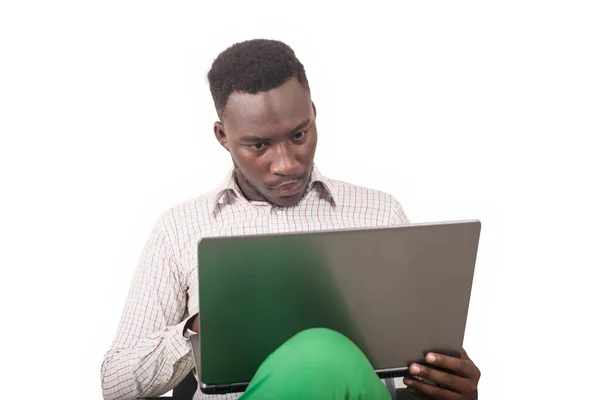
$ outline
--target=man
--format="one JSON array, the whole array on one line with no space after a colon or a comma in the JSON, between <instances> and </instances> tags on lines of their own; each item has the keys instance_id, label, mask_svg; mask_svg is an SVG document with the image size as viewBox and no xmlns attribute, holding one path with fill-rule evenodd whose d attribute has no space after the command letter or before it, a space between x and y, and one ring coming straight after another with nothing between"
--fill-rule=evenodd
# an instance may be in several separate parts
<instances>
[{"instance_id":1,"label":"man","mask_svg":"<svg viewBox=\"0 0 600 400\"><path fill-rule=\"evenodd\" d=\"M252 40L234 45L222 52L214 62L208 76L211 91L219 119L214 125L214 136L232 158L233 169L221 187L210 193L176 207L164 214L155 227L147 243L135 275L116 337L102 364L102 386L105 399L129 399L159 395L173 388L193 367L189 335L199 332L196 246L200 237L368 227L409 223L398 200L388 194L329 179L323 176L313 163L317 143L316 108L311 99L310 88L303 66L289 47L280 41ZM294 370L292 376L303 378L302 371L318 371L316 365L348 359L361 366L359 378L338 374L339 382L332 377L326 384L349 385L348 381L365 386L348 388L347 399L365 396L365 390L370 390L366 398L378 398L373 391L385 396L381 383L365 364L359 351L338 335L320 331L301 333L272 355L263 365L244 396L248 398L293 398L278 391L287 389L273 382L289 382L279 367L289 362L289 354L327 354L317 362L312 358ZM412 377L405 380L409 388L426 395L442 399L471 399L475 395L480 373L464 352L461 359L437 354L427 355L428 365L411 365ZM313 374L309 379L322 378L330 369L325 368L323 374ZM327 350L310 351L315 345ZM222 398L237 398L234 393ZM204 398L200 392L195 398Z\"/></svg>"}]
</instances>

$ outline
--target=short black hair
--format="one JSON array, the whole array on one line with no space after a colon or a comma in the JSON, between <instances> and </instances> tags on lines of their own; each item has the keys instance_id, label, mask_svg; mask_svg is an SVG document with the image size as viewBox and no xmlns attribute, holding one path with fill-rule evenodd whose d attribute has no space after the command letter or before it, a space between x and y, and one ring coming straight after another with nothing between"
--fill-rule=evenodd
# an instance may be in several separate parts
<instances>
[{"instance_id":1,"label":"short black hair","mask_svg":"<svg viewBox=\"0 0 600 400\"><path fill-rule=\"evenodd\" d=\"M237 43L222 51L214 61L208 75L210 90L220 119L229 97L234 92L240 92L254 94L271 90L280 86L292 77L296 77L303 86L310 91L310 89L304 68L291 47L281 41L265 39L255 39Z\"/></svg>"}]
</instances>

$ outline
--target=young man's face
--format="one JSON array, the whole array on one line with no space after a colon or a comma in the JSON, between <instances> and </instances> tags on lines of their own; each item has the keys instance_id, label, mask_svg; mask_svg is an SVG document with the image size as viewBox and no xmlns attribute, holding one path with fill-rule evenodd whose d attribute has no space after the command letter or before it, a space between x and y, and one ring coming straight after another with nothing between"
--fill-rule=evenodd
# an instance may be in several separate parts
<instances>
[{"instance_id":1,"label":"young man's face","mask_svg":"<svg viewBox=\"0 0 600 400\"><path fill-rule=\"evenodd\" d=\"M215 123L214 131L218 140L230 153L236 169L237 182L247 198L251 200L265 200L279 206L288 206L297 204L302 198L308 185L317 143L316 114L309 91L294 77L288 80L278 88L257 94L239 93L231 93L222 116L222 121Z\"/></svg>"}]
</instances>

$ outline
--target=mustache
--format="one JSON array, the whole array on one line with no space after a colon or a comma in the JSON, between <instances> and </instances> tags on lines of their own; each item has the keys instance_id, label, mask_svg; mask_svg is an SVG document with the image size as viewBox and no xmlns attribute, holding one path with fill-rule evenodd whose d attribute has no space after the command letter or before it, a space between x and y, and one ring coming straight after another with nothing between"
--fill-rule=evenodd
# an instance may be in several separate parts
<instances>
[{"instance_id":1,"label":"mustache","mask_svg":"<svg viewBox=\"0 0 600 400\"><path fill-rule=\"evenodd\" d=\"M270 189L272 189L276 188L286 182L295 181L300 181L305 182L308 178L308 173L304 173L302 174L286 176L286 178L282 180L274 182L269 182L265 183L265 186Z\"/></svg>"}]
</instances>

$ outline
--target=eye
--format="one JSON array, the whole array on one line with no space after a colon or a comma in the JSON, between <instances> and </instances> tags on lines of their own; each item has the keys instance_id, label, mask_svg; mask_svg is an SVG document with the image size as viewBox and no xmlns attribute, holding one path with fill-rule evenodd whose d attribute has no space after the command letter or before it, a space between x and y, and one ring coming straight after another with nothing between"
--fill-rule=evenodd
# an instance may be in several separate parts
<instances>
[{"instance_id":1,"label":"eye","mask_svg":"<svg viewBox=\"0 0 600 400\"><path fill-rule=\"evenodd\" d=\"M261 142L263 143L256 143L249 146L251 148L254 150L262 150L267 147L267 143Z\"/></svg>"},{"instance_id":2,"label":"eye","mask_svg":"<svg viewBox=\"0 0 600 400\"><path fill-rule=\"evenodd\" d=\"M300 140L304 137L306 132L304 130L303 132L299 132L295 133L293 137L295 141L296 140Z\"/></svg>"}]
</instances>

